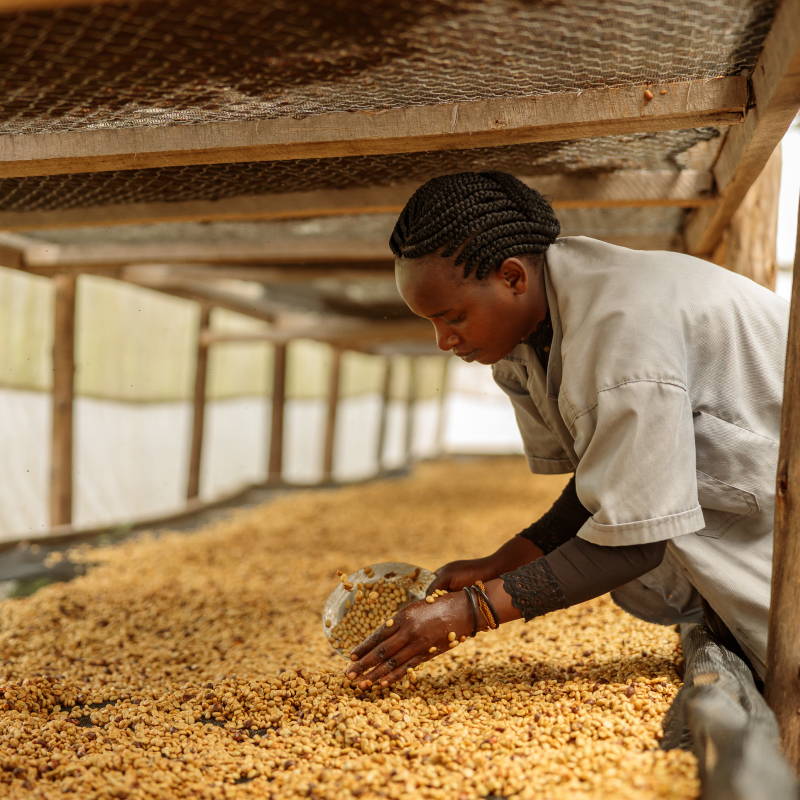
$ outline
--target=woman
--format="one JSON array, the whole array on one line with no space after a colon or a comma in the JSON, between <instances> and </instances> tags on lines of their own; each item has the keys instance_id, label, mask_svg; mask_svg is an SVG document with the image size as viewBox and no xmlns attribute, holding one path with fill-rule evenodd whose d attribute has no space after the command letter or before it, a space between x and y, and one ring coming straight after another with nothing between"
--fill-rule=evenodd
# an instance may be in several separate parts
<instances>
[{"instance_id":1,"label":"woman","mask_svg":"<svg viewBox=\"0 0 800 800\"><path fill-rule=\"evenodd\" d=\"M575 474L550 512L486 558L453 562L439 569L432 588L449 591L433 603L413 603L355 649L347 674L363 686L392 683L413 667L474 633L523 616L526 620L610 592L621 606L644 618L665 623L700 618L764 678L772 558L772 524L789 304L754 282L696 258L676 253L634 251L582 237L555 240L561 229L547 201L509 174L488 172L444 176L428 182L415 193L400 216L391 240L399 291L411 310L433 323L439 347L464 359L492 365L494 379L512 400L531 471Z\"/></svg>"}]
</instances>

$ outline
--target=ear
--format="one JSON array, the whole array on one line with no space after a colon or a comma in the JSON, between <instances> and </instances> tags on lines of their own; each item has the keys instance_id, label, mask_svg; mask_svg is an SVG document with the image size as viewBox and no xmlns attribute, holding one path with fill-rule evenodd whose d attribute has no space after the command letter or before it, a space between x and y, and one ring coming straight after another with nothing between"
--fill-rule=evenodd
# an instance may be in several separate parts
<instances>
[{"instance_id":1,"label":"ear","mask_svg":"<svg viewBox=\"0 0 800 800\"><path fill-rule=\"evenodd\" d=\"M529 281L527 270L521 260L515 257L511 257L504 260L498 268L497 273L499 279L517 294L524 294L527 290Z\"/></svg>"}]
</instances>

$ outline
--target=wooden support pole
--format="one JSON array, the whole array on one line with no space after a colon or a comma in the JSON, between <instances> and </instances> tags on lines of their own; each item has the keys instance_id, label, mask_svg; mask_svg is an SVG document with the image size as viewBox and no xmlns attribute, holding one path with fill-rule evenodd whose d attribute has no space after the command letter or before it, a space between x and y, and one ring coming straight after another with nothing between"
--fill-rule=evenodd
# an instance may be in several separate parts
<instances>
[{"instance_id":1,"label":"wooden support pole","mask_svg":"<svg viewBox=\"0 0 800 800\"><path fill-rule=\"evenodd\" d=\"M55 286L55 309L53 353L52 426L50 487L50 526L69 525L72 521L73 481L73 420L75 359L74 361L76 277L71 275L58 275L53 278Z\"/></svg>"},{"instance_id":2,"label":"wooden support pole","mask_svg":"<svg viewBox=\"0 0 800 800\"><path fill-rule=\"evenodd\" d=\"M406 414L406 462L410 464L413 459L413 444L415 432L414 415L417 390L417 365L415 357L411 357L409 367L409 383Z\"/></svg>"},{"instance_id":3,"label":"wooden support pole","mask_svg":"<svg viewBox=\"0 0 800 800\"><path fill-rule=\"evenodd\" d=\"M377 466L378 470L382 469L383 463L383 459L386 448L386 440L388 429L388 417L391 401L391 391L394 372L393 365L393 358L389 356L385 358L385 370L382 391L382 401L380 419L377 441Z\"/></svg>"},{"instance_id":4,"label":"wooden support pole","mask_svg":"<svg viewBox=\"0 0 800 800\"><path fill-rule=\"evenodd\" d=\"M201 306L201 311L198 338L195 382L193 406L193 422L188 481L187 488L187 499L192 499L198 496L199 492L206 395L206 381L208 369L208 345L204 342L203 335L210 325L210 318L211 308L207 306Z\"/></svg>"},{"instance_id":5,"label":"wooden support pole","mask_svg":"<svg viewBox=\"0 0 800 800\"><path fill-rule=\"evenodd\" d=\"M282 476L284 421L286 378L287 344L275 344L274 349L274 360L271 414L271 425L268 476L269 480L280 481Z\"/></svg>"},{"instance_id":6,"label":"wooden support pole","mask_svg":"<svg viewBox=\"0 0 800 800\"><path fill-rule=\"evenodd\" d=\"M447 417L446 411L447 389L451 360L452 361L451 357L443 358L443 371L441 391L439 402L436 438L436 450L439 455L443 454L445 450L445 444Z\"/></svg>"},{"instance_id":7,"label":"wooden support pole","mask_svg":"<svg viewBox=\"0 0 800 800\"><path fill-rule=\"evenodd\" d=\"M800 227L795 255L787 351L776 496L772 585L769 621L765 694L767 701L777 717L780 728L783 750L796 772L800 773Z\"/></svg>"},{"instance_id":8,"label":"wooden support pole","mask_svg":"<svg viewBox=\"0 0 800 800\"><path fill-rule=\"evenodd\" d=\"M712 257L712 261L734 272L741 274L774 291L777 274L777 230L781 172L781 151L779 146L773 153L762 172L750 188L741 204L735 213Z\"/></svg>"},{"instance_id":9,"label":"wooden support pole","mask_svg":"<svg viewBox=\"0 0 800 800\"><path fill-rule=\"evenodd\" d=\"M336 421L339 398L339 390L341 366L341 349L332 347L332 358L329 381L328 402L328 412L325 437L323 463L323 482L327 483L332 480Z\"/></svg>"}]
</instances>

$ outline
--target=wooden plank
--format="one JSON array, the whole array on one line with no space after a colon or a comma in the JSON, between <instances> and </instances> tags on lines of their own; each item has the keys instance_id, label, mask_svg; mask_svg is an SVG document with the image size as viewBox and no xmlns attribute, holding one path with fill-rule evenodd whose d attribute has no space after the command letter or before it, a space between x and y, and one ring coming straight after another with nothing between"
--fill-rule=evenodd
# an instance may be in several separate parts
<instances>
[{"instance_id":1,"label":"wooden plank","mask_svg":"<svg viewBox=\"0 0 800 800\"><path fill-rule=\"evenodd\" d=\"M210 321L211 307L204 304L201 308L198 332L195 382L193 400L193 423L187 487L187 500L191 500L199 495L200 478L206 399L206 388L208 368L208 345L204 342L203 333L209 329Z\"/></svg>"},{"instance_id":2,"label":"wooden plank","mask_svg":"<svg viewBox=\"0 0 800 800\"><path fill-rule=\"evenodd\" d=\"M765 697L778 719L783 750L796 772L800 772L800 634L800 504L800 227L798 235L795 255L786 362L779 456L776 487L773 568L769 621Z\"/></svg>"},{"instance_id":3,"label":"wooden plank","mask_svg":"<svg viewBox=\"0 0 800 800\"><path fill-rule=\"evenodd\" d=\"M418 372L417 361L413 356L409 360L409 384L406 408L405 455L406 453L406 463L413 462L413 443L416 430L415 421L415 416Z\"/></svg>"},{"instance_id":4,"label":"wooden plank","mask_svg":"<svg viewBox=\"0 0 800 800\"><path fill-rule=\"evenodd\" d=\"M800 0L784 0L779 6L752 78L753 106L747 113L744 124L731 128L713 169L720 197L714 203L695 212L686 227L685 234L688 252L697 255L710 255L718 245L729 222L777 146L800 108Z\"/></svg>"},{"instance_id":5,"label":"wooden plank","mask_svg":"<svg viewBox=\"0 0 800 800\"><path fill-rule=\"evenodd\" d=\"M388 417L391 401L391 391L394 374L393 363L393 359L390 355L389 357L384 358L385 369L382 390L382 398L381 409L377 439L377 446L376 461L378 470L382 469L383 465L383 457L386 449L388 428Z\"/></svg>"},{"instance_id":6,"label":"wooden plank","mask_svg":"<svg viewBox=\"0 0 800 800\"><path fill-rule=\"evenodd\" d=\"M284 417L286 393L286 378L287 346L284 342L274 346L273 385L272 384L270 443L268 469L268 479L278 481L282 479L284 427Z\"/></svg>"},{"instance_id":7,"label":"wooden plank","mask_svg":"<svg viewBox=\"0 0 800 800\"><path fill-rule=\"evenodd\" d=\"M448 395L448 382L451 364L452 364L452 356L443 358L443 371L441 393L438 406L438 414L436 436L436 448L439 454L444 454L446 447L446 432L447 418L446 407Z\"/></svg>"},{"instance_id":8,"label":"wooden plank","mask_svg":"<svg viewBox=\"0 0 800 800\"><path fill-rule=\"evenodd\" d=\"M335 430L339 399L339 394L342 351L334 346L332 350L332 357L329 377L328 398L328 411L326 425L323 458L323 472L322 483L330 483L332 479L335 439Z\"/></svg>"},{"instance_id":9,"label":"wooden plank","mask_svg":"<svg viewBox=\"0 0 800 800\"><path fill-rule=\"evenodd\" d=\"M402 183L392 186L244 196L212 201L137 203L89 208L22 212L0 212L0 231L19 231L164 222L269 220L297 219L372 213L399 213L419 183ZM588 176L560 174L522 178L523 182L552 199L554 208L573 208L651 206L699 207L713 202L713 176L710 171L689 169L680 171L622 170Z\"/></svg>"},{"instance_id":10,"label":"wooden plank","mask_svg":"<svg viewBox=\"0 0 800 800\"><path fill-rule=\"evenodd\" d=\"M396 321L375 321L331 316L325 319L301 324L276 324L259 332L237 333L218 333L208 332L204 338L206 344L211 345L228 343L261 342L288 343L295 339L308 339L326 343L345 349L364 349L364 345L376 346L381 343L399 341L428 341L433 339L433 333L429 324L423 320L411 319Z\"/></svg>"},{"instance_id":11,"label":"wooden plank","mask_svg":"<svg viewBox=\"0 0 800 800\"><path fill-rule=\"evenodd\" d=\"M19 177L202 164L323 158L473 148L720 125L734 125L743 121L748 98L747 80L739 76L663 85L668 94L646 101L644 86L593 89L582 92L412 107L379 111L311 115L303 119L283 118L187 125L108 129L0 136L0 177Z\"/></svg>"},{"instance_id":12,"label":"wooden plank","mask_svg":"<svg viewBox=\"0 0 800 800\"><path fill-rule=\"evenodd\" d=\"M394 265L390 267L387 260L385 268L380 269L370 261L367 266L341 266L336 264L320 265L299 264L285 267L266 267L247 265L230 266L198 264L150 264L129 266L119 268L119 278L133 282L151 283L159 280L170 279L197 281L241 280L248 281L256 281L263 284L290 284L323 279L362 281L366 278L394 279Z\"/></svg>"},{"instance_id":13,"label":"wooden plank","mask_svg":"<svg viewBox=\"0 0 800 800\"><path fill-rule=\"evenodd\" d=\"M389 249L388 240L353 239L302 238L298 237L257 242L210 242L181 240L165 242L128 244L106 243L71 245L45 244L38 243L25 249L25 268L32 272L38 269L76 267L80 269L101 266L114 267L138 264L166 264L171 263L285 265L310 263L319 265L333 263L343 265L367 262L377 264L384 268L394 268L394 260Z\"/></svg>"},{"instance_id":14,"label":"wooden plank","mask_svg":"<svg viewBox=\"0 0 800 800\"><path fill-rule=\"evenodd\" d=\"M54 526L71 524L72 518L73 484L73 437L75 313L76 289L77 280L75 276L60 275L53 278L55 289L55 306L53 360L52 423L50 483L50 525Z\"/></svg>"},{"instance_id":15,"label":"wooden plank","mask_svg":"<svg viewBox=\"0 0 800 800\"><path fill-rule=\"evenodd\" d=\"M22 269L24 265L24 253L18 249L0 244L0 267L15 269Z\"/></svg>"},{"instance_id":16,"label":"wooden plank","mask_svg":"<svg viewBox=\"0 0 800 800\"><path fill-rule=\"evenodd\" d=\"M153 274L149 279L140 275L126 278L125 280L136 285L180 296L213 307L223 308L271 323L282 310L264 298L251 296L221 289L207 283L176 278L164 277L160 278Z\"/></svg>"},{"instance_id":17,"label":"wooden plank","mask_svg":"<svg viewBox=\"0 0 800 800\"><path fill-rule=\"evenodd\" d=\"M56 9L73 7L103 5L108 4L125 4L130 0L0 0L0 14L5 14Z\"/></svg>"}]
</instances>

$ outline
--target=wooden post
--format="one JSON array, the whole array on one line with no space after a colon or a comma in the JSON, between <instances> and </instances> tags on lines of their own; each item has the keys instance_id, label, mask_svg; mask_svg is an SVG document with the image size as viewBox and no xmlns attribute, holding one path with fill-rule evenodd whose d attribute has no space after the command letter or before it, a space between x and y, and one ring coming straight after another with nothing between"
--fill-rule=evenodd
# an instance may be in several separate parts
<instances>
[{"instance_id":1,"label":"wooden post","mask_svg":"<svg viewBox=\"0 0 800 800\"><path fill-rule=\"evenodd\" d=\"M416 393L417 393L417 365L415 357L410 358L408 395L406 413L406 464L410 463L413 459L413 441L415 432L414 417Z\"/></svg>"},{"instance_id":2,"label":"wooden post","mask_svg":"<svg viewBox=\"0 0 800 800\"><path fill-rule=\"evenodd\" d=\"M446 424L447 420L446 413L447 389L451 357L446 357L443 361L443 375L442 380L441 395L439 399L439 412L437 421L436 444L437 454L442 455L445 449Z\"/></svg>"},{"instance_id":3,"label":"wooden post","mask_svg":"<svg viewBox=\"0 0 800 800\"><path fill-rule=\"evenodd\" d=\"M741 274L774 291L777 274L777 229L781 171L781 149L778 145L759 176L750 188L740 206L732 218L712 258L714 262L734 272Z\"/></svg>"},{"instance_id":4,"label":"wooden post","mask_svg":"<svg viewBox=\"0 0 800 800\"><path fill-rule=\"evenodd\" d=\"M777 716L784 753L796 771L800 774L800 227L795 254L787 351L776 496L773 568L769 621L765 694L768 703Z\"/></svg>"},{"instance_id":5,"label":"wooden post","mask_svg":"<svg viewBox=\"0 0 800 800\"><path fill-rule=\"evenodd\" d=\"M193 425L187 491L187 499L191 500L198 496L199 492L206 394L206 381L208 369L208 345L203 340L203 335L210 326L210 318L211 308L207 306L201 306L200 325L199 323L193 410Z\"/></svg>"},{"instance_id":6,"label":"wooden post","mask_svg":"<svg viewBox=\"0 0 800 800\"><path fill-rule=\"evenodd\" d=\"M75 275L56 275L53 279L55 286L55 310L53 356L52 421L50 494L50 526L66 525L72 523L73 477L73 420L75 363L74 359L76 279Z\"/></svg>"},{"instance_id":7,"label":"wooden post","mask_svg":"<svg viewBox=\"0 0 800 800\"><path fill-rule=\"evenodd\" d=\"M328 403L328 412L324 446L323 467L323 482L328 484L332 479L336 417L338 408L341 359L341 349L334 347L332 351L332 360L329 380Z\"/></svg>"},{"instance_id":8,"label":"wooden post","mask_svg":"<svg viewBox=\"0 0 800 800\"><path fill-rule=\"evenodd\" d=\"M380 420L377 441L377 465L379 472L382 468L383 462L383 457L386 447L386 439L388 428L388 416L391 400L391 393L394 370L393 367L393 359L390 355L385 358L385 371L382 392L382 402Z\"/></svg>"},{"instance_id":9,"label":"wooden post","mask_svg":"<svg viewBox=\"0 0 800 800\"><path fill-rule=\"evenodd\" d=\"M271 413L271 425L268 476L269 481L280 481L282 477L285 396L286 384L286 370L287 344L275 344L274 349L274 362Z\"/></svg>"}]
</instances>

